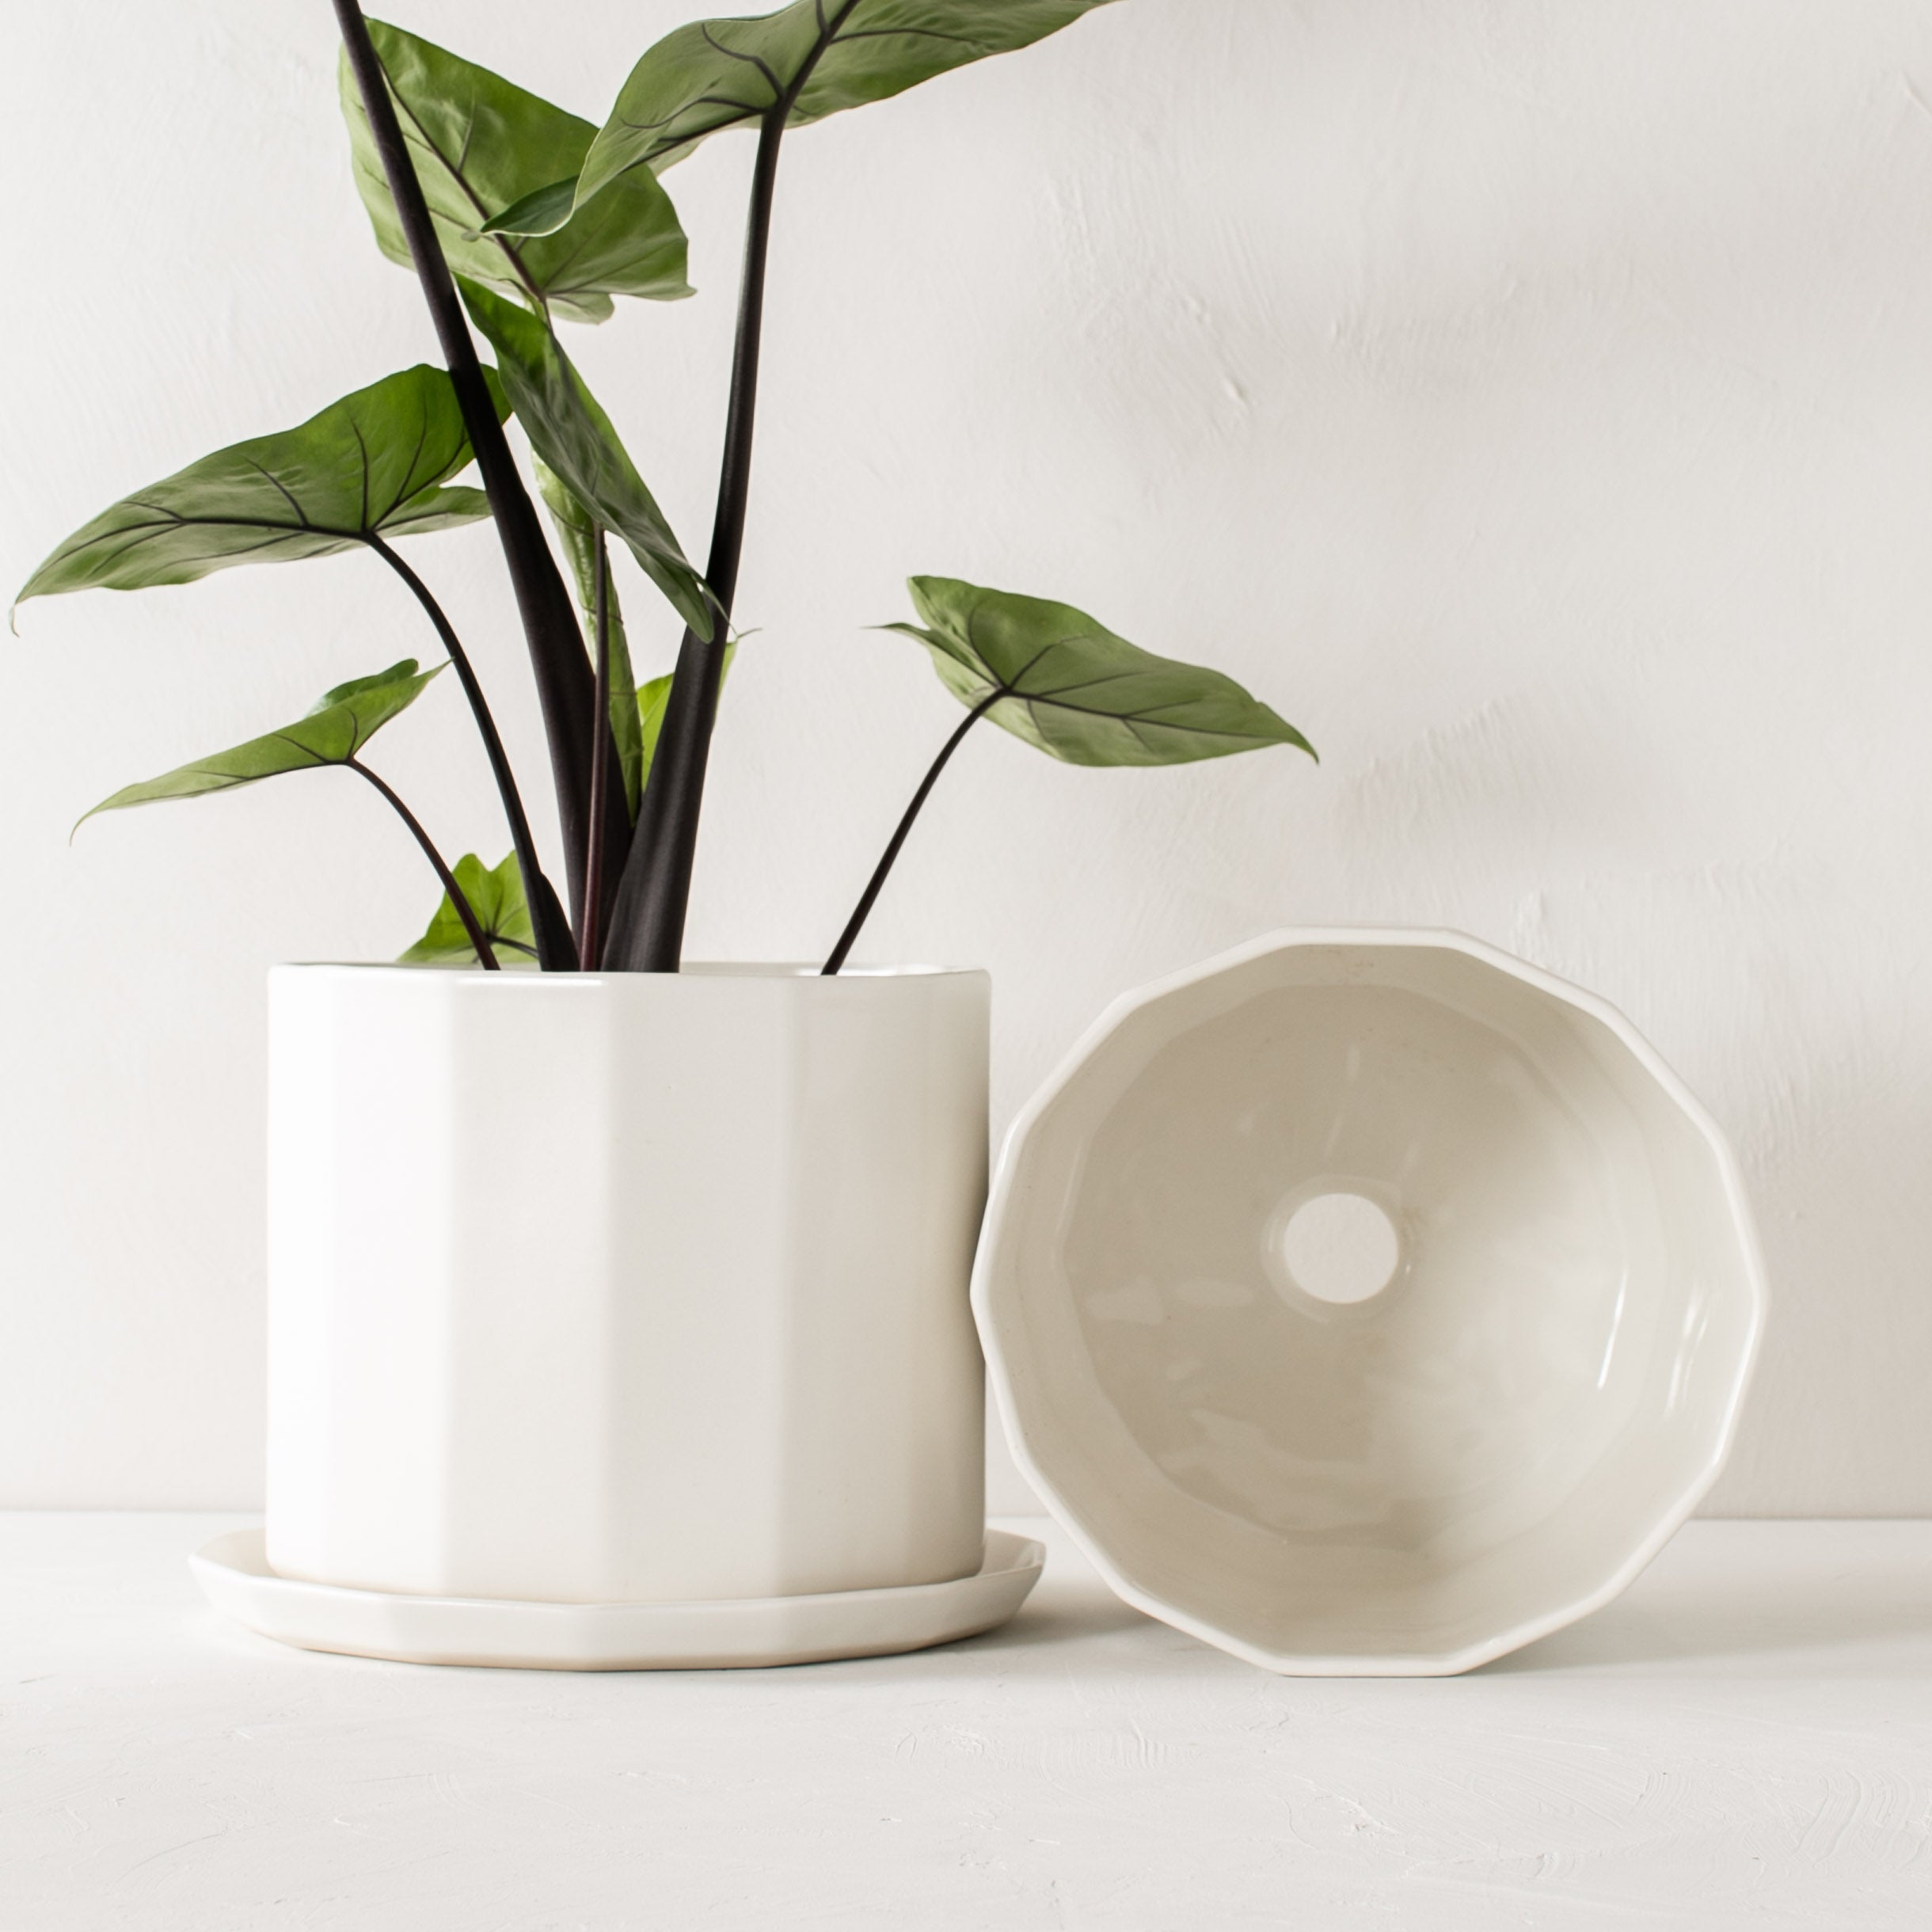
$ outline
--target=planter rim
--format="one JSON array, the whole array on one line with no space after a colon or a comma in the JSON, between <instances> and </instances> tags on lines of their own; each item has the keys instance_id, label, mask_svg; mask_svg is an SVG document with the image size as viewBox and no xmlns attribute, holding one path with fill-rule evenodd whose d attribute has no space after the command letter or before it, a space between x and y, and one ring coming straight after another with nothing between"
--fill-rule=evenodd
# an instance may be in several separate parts
<instances>
[{"instance_id":1,"label":"planter rim","mask_svg":"<svg viewBox=\"0 0 1932 1932\"><path fill-rule=\"evenodd\" d=\"M824 976L815 963L782 961L686 961L677 974L597 972L545 973L523 965L490 974L477 967L374 961L314 960L278 962L269 968L271 974L350 974L417 980L435 978L484 987L537 985L602 986L688 978L744 979L759 983L820 982L827 985L866 981L989 977L987 968L920 963L847 964L838 975Z\"/></svg>"}]
</instances>

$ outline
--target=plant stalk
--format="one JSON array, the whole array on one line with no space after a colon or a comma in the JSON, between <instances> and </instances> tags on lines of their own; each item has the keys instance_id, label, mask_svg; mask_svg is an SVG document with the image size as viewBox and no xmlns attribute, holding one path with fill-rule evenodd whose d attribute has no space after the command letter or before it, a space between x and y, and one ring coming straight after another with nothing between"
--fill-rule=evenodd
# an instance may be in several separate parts
<instances>
[{"instance_id":1,"label":"plant stalk","mask_svg":"<svg viewBox=\"0 0 1932 1932\"><path fill-rule=\"evenodd\" d=\"M709 641L687 628L682 640L665 717L613 911L607 951L609 965L618 970L676 972L679 965L709 756L744 534L748 499L767 258L780 144L797 83L761 121L751 198L721 479L705 577L717 602Z\"/></svg>"},{"instance_id":2,"label":"plant stalk","mask_svg":"<svg viewBox=\"0 0 1932 1932\"><path fill-rule=\"evenodd\" d=\"M518 471L489 391L389 93L386 78L358 0L332 0L347 54L489 497L524 629L546 730L565 851L567 882L573 903L580 905L591 812L590 770L594 741L589 712L593 677L572 603ZM550 922L542 891L528 895L543 964L549 970L567 970L575 963L565 953L569 932L546 934Z\"/></svg>"},{"instance_id":3,"label":"plant stalk","mask_svg":"<svg viewBox=\"0 0 1932 1932\"><path fill-rule=\"evenodd\" d=\"M485 970L500 970L499 962L488 938L468 899L421 824L394 789L371 769L352 757L343 762L374 786L399 815L434 869Z\"/></svg>"},{"instance_id":4,"label":"plant stalk","mask_svg":"<svg viewBox=\"0 0 1932 1932\"><path fill-rule=\"evenodd\" d=\"M417 573L378 534L370 533L364 539L412 591L432 622L450 658L469 702L496 784L532 915L539 962L546 970L569 970L579 962L574 949L567 959L557 960L553 942L567 926L560 903L538 861L526 812L500 737L470 659L439 603ZM553 957L544 956L546 930L553 943ZM547 916L538 918L534 909L540 898Z\"/></svg>"},{"instance_id":5,"label":"plant stalk","mask_svg":"<svg viewBox=\"0 0 1932 1932\"><path fill-rule=\"evenodd\" d=\"M614 747L609 717L610 683L609 561L604 530L593 526L593 559L595 721L591 774L591 797L596 808L604 804L611 753ZM577 942L579 959L584 970L597 970L603 937L601 928L610 819L608 812L594 808L590 824L585 885Z\"/></svg>"},{"instance_id":6,"label":"plant stalk","mask_svg":"<svg viewBox=\"0 0 1932 1932\"><path fill-rule=\"evenodd\" d=\"M861 932L917 817L941 773L969 730L1008 692L997 688L974 707L948 739L926 774L903 816L846 926L822 969L822 976L835 976L841 970Z\"/></svg>"}]
</instances>

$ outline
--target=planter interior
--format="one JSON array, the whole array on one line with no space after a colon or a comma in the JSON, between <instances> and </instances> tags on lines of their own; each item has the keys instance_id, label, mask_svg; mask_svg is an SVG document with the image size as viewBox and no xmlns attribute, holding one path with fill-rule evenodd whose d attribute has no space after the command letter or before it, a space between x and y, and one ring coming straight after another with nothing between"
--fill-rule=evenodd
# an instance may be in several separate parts
<instances>
[{"instance_id":1,"label":"planter interior","mask_svg":"<svg viewBox=\"0 0 1932 1932\"><path fill-rule=\"evenodd\" d=\"M1721 1136L1628 1024L1605 1005L1458 934L1282 934L1128 998L1109 1013L1016 1124L1002 1162L976 1280L976 1304L1006 1418L1021 1461L1124 1596L1265 1666L1309 1672L1430 1672L1461 1670L1561 1626L1626 1584L1709 1486L1725 1452L1761 1320L1761 1274L1740 1186Z\"/></svg>"}]
</instances>

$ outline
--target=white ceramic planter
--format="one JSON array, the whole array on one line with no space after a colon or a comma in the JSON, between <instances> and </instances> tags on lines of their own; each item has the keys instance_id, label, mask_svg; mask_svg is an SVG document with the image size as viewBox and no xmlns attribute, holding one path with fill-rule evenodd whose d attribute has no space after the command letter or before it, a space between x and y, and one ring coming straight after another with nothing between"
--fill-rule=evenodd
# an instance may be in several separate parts
<instances>
[{"instance_id":1,"label":"white ceramic planter","mask_svg":"<svg viewBox=\"0 0 1932 1932\"><path fill-rule=\"evenodd\" d=\"M1103 1016L1016 1122L1002 1154L974 1293L1002 1410L1021 1465L1128 1600L1261 1665L1307 1674L1440 1673L1466 1669L1580 1617L1626 1585L1706 1491L1725 1456L1763 1318L1762 1273L1743 1189L1721 1135L1627 1021L1603 1002L1457 934L1344 930L1279 934L1126 996Z\"/></svg>"},{"instance_id":2,"label":"white ceramic planter","mask_svg":"<svg viewBox=\"0 0 1932 1932\"><path fill-rule=\"evenodd\" d=\"M978 1573L983 1558L982 1367L966 1291L985 1185L988 984L983 973L918 969L820 978L801 968L693 968L677 976L547 976L318 964L271 974L268 1564L288 1577L379 1591L530 1602L641 1603L792 1596L929 1584Z\"/></svg>"}]
</instances>

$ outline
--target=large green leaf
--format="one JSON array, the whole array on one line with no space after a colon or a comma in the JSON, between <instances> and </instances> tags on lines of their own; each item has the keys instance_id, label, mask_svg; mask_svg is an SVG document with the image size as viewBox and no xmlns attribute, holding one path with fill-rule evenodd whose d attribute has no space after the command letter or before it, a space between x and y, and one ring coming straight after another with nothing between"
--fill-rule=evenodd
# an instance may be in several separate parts
<instances>
[{"instance_id":1,"label":"large green leaf","mask_svg":"<svg viewBox=\"0 0 1932 1932\"><path fill-rule=\"evenodd\" d=\"M1303 734L1230 679L1216 671L1154 655L1115 635L1085 613L1064 604L987 589L945 577L910 579L909 588L924 628L901 623L887 626L924 644L943 683L969 709L993 700L984 715L1024 740L1065 762L1086 766L1156 766L1189 762L1282 744L1314 753Z\"/></svg>"},{"instance_id":2,"label":"large green leaf","mask_svg":"<svg viewBox=\"0 0 1932 1932\"><path fill-rule=\"evenodd\" d=\"M641 794L643 772L637 695L616 585L607 575L610 721L630 812L634 819ZM599 524L558 476L538 457L535 464L537 483L569 558L584 618L587 647L595 662L595 541Z\"/></svg>"},{"instance_id":3,"label":"large green leaf","mask_svg":"<svg viewBox=\"0 0 1932 1932\"><path fill-rule=\"evenodd\" d=\"M570 219L567 204L557 212L562 228L533 240L478 234L492 216L580 168L596 131L591 124L424 40L373 20L369 23L424 193L453 272L579 321L599 322L610 316L613 294L668 300L689 295L686 238L668 196L646 170ZM349 130L355 181L384 254L407 266L410 258L356 84L344 55L339 71L341 106Z\"/></svg>"},{"instance_id":4,"label":"large green leaf","mask_svg":"<svg viewBox=\"0 0 1932 1932\"><path fill-rule=\"evenodd\" d=\"M512 852L494 869L485 868L476 854L466 854L451 869L493 951L503 964L534 964L536 955L534 932L516 856ZM444 966L481 965L475 949L449 895L446 892L423 937L401 956L399 963Z\"/></svg>"},{"instance_id":5,"label":"large green leaf","mask_svg":"<svg viewBox=\"0 0 1932 1932\"><path fill-rule=\"evenodd\" d=\"M299 427L229 447L116 504L75 533L38 568L18 599L93 588L131 589L188 582L234 565L318 557L350 548L375 534L393 538L475 521L490 514L481 490L439 487L471 461L470 447L453 387L445 371L421 365L394 375L333 405Z\"/></svg>"},{"instance_id":6,"label":"large green leaf","mask_svg":"<svg viewBox=\"0 0 1932 1932\"><path fill-rule=\"evenodd\" d=\"M328 692L305 717L280 730L177 768L156 778L124 787L95 806L80 822L101 812L226 790L291 772L345 763L355 758L378 729L408 706L446 666L439 664L423 673L413 659L401 661L378 675L351 681Z\"/></svg>"},{"instance_id":7,"label":"large green leaf","mask_svg":"<svg viewBox=\"0 0 1932 1932\"><path fill-rule=\"evenodd\" d=\"M891 97L930 78L983 58L1024 48L1068 25L1107 0L797 0L768 16L698 21L677 29L646 51L632 70L584 164L574 203L581 210L621 177L671 165L714 132L757 123L781 103L788 104L787 126L804 125L848 108Z\"/></svg>"},{"instance_id":8,"label":"large green leaf","mask_svg":"<svg viewBox=\"0 0 1932 1932\"><path fill-rule=\"evenodd\" d=\"M471 282L459 279L458 286L470 316L497 350L499 376L537 456L562 481L569 493L599 523L625 541L638 563L694 631L708 639L713 628L711 603L703 580L686 560L675 535L607 417L542 319Z\"/></svg>"}]
</instances>

